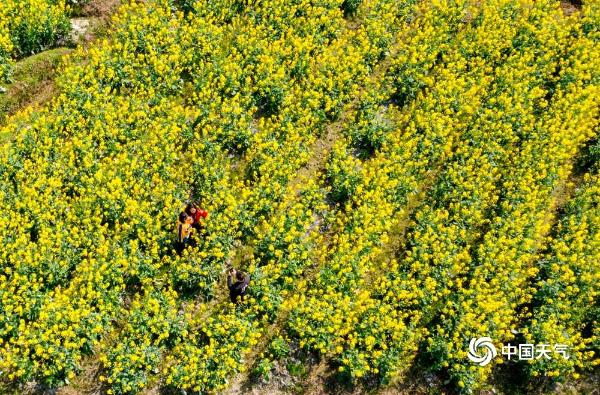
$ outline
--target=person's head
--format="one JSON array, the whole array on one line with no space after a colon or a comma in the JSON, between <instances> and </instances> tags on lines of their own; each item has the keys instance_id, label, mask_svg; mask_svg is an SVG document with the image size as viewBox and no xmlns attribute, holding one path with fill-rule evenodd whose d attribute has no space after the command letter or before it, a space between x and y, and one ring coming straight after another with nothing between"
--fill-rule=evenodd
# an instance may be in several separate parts
<instances>
[{"instance_id":1,"label":"person's head","mask_svg":"<svg viewBox=\"0 0 600 395\"><path fill-rule=\"evenodd\" d=\"M196 213L197 209L194 204L188 203L190 204L187 204L185 211L188 215L194 215Z\"/></svg>"},{"instance_id":2,"label":"person's head","mask_svg":"<svg viewBox=\"0 0 600 395\"><path fill-rule=\"evenodd\" d=\"M238 281L243 281L245 278L245 274L241 271L236 271L236 277Z\"/></svg>"},{"instance_id":3,"label":"person's head","mask_svg":"<svg viewBox=\"0 0 600 395\"><path fill-rule=\"evenodd\" d=\"M186 223L189 217L185 212L181 212L179 215L179 221L182 223Z\"/></svg>"}]
</instances>

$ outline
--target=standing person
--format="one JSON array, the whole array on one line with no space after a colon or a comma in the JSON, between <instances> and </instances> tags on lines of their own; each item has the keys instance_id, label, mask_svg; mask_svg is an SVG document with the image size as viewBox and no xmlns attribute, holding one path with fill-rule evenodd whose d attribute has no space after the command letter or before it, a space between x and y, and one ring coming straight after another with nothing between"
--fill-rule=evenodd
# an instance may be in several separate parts
<instances>
[{"instance_id":1,"label":"standing person","mask_svg":"<svg viewBox=\"0 0 600 395\"><path fill-rule=\"evenodd\" d=\"M233 267L229 272L227 280L227 283L230 294L230 298L232 303L237 304L237 301L238 295L243 303L244 297L247 293L250 280L250 276L240 271L236 271ZM232 282L235 277L236 281Z\"/></svg>"},{"instance_id":2,"label":"standing person","mask_svg":"<svg viewBox=\"0 0 600 395\"><path fill-rule=\"evenodd\" d=\"M206 210L201 209L194 204L191 203L186 206L185 213L190 216L191 216L193 220L192 224L193 228L200 232L202 225L201 220L206 219L208 214Z\"/></svg>"},{"instance_id":3,"label":"standing person","mask_svg":"<svg viewBox=\"0 0 600 395\"><path fill-rule=\"evenodd\" d=\"M187 245L190 244L190 238L194 230L192 226L193 219L188 215L184 212L180 212L179 218L176 229L177 237L176 250L178 254L181 254Z\"/></svg>"}]
</instances>

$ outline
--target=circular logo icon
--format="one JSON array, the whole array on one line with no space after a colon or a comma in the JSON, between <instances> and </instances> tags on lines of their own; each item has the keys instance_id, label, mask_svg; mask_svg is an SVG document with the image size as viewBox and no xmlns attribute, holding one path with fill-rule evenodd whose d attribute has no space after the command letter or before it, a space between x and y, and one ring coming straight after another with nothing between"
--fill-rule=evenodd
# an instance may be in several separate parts
<instances>
[{"instance_id":1,"label":"circular logo icon","mask_svg":"<svg viewBox=\"0 0 600 395\"><path fill-rule=\"evenodd\" d=\"M475 363L479 364L481 366L485 366L490 363L492 359L496 357L497 351L490 337L481 337L479 338L473 338L470 340L468 358ZM480 354L481 351L484 354Z\"/></svg>"}]
</instances>

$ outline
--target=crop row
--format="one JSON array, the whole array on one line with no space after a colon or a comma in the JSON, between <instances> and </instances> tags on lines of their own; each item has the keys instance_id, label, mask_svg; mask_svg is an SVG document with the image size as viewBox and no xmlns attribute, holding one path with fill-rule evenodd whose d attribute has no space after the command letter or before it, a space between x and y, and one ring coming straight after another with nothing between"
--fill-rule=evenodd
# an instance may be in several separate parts
<instances>
[{"instance_id":1,"label":"crop row","mask_svg":"<svg viewBox=\"0 0 600 395\"><path fill-rule=\"evenodd\" d=\"M423 308L434 303L445 294L436 292L437 279L424 271L425 284L418 278L402 279L402 269L432 261L440 263L465 256L461 248L445 249L441 246L464 233L452 222L452 217L459 216L472 223L467 226L478 227L487 208L495 203L497 171L485 155L486 143L493 143L492 136L477 131L477 120L488 100L486 94L494 79L493 72L503 49L510 45L510 39L489 43L497 52L486 59L477 57L478 50L489 38L478 33L485 30L495 37L495 30L508 29L512 21L499 18L495 7L507 4L501 2L488 8L472 9L476 23L468 24L439 52L432 50L433 58L441 56L440 66L432 71L420 69L421 59L415 59L414 67L404 59L402 68L394 68L390 78L398 80L405 78L402 73L421 76L416 85L429 87L416 95L417 99L412 102L400 101L405 106L397 109L391 104L387 110L389 132L385 134L381 150L361 168L344 150L334 158L330 170L334 179L334 190L345 186L351 198L339 218L349 218L345 226L347 240L332 248L330 260L337 263L332 270L323 272L320 279L321 286L308 291L309 300L300 304L295 321L291 321L292 329L304 344L336 357L341 371L359 377L369 374L388 379L410 360L423 330L419 322L426 309L421 312L412 306L411 299L423 298ZM379 261L377 245L386 242L387 234L394 231L403 216L408 197L419 191L418 185L425 183L428 176L435 178L434 187L424 193L408 242L412 251L400 262ZM445 5L440 6L449 16L440 19L436 14L441 9L431 8L432 19L463 20L466 9L464 4L452 8ZM485 193L473 195L473 200L460 205L465 196L471 196L475 187L485 189ZM439 35L417 36L417 40L433 41ZM377 121L365 129L377 130ZM350 134L357 142L354 128L350 128ZM374 112L381 111L383 106L376 106ZM428 206L429 201L434 201L436 206ZM360 298L351 297L359 292Z\"/></svg>"},{"instance_id":2,"label":"crop row","mask_svg":"<svg viewBox=\"0 0 600 395\"><path fill-rule=\"evenodd\" d=\"M598 120L598 64L593 55L597 50L597 45L585 36L576 22L567 20L554 26L550 21L541 26L535 37L546 49L545 55L540 57L539 64L551 76L545 84L546 94L529 110L535 119L521 117L517 122L520 129L527 132L519 137L519 149L506 166L511 170L501 183L502 195L490 221L489 230L472 253L473 262L462 290L457 290L444 310L445 317L438 326L445 331L441 336L434 336L436 342L448 344L452 376L459 370L466 386L483 381L487 373L485 369L468 373L464 358L464 339L487 334L501 344L514 339L513 332L519 328L523 319L531 316L529 305L535 292L530 283L539 270L536 263L555 216L552 210L556 208L556 190L567 181L578 153L594 136ZM555 8L543 13L550 18L561 11ZM466 337L462 339L455 334L461 334Z\"/></svg>"},{"instance_id":3,"label":"crop row","mask_svg":"<svg viewBox=\"0 0 600 395\"><path fill-rule=\"evenodd\" d=\"M550 247L546 254L541 256L531 315L523 331L527 344L567 345L569 358L540 358L527 367L529 377L544 376L565 379L571 376L579 378L580 373L592 369L600 363L598 356L600 332L599 331L600 313L595 303L599 296L600 271L597 264L598 260L600 219L598 200L599 192L598 175L585 174L583 183L573 199L566 205L564 217L560 221L550 243Z\"/></svg>"},{"instance_id":4,"label":"crop row","mask_svg":"<svg viewBox=\"0 0 600 395\"><path fill-rule=\"evenodd\" d=\"M486 380L486 369L477 369L466 358L468 338L488 333L502 341L510 339L510 328L517 325L513 309L527 300L528 292L521 282L515 290L512 283L479 273L482 267L510 278L515 266L509 260L523 248L527 249L545 228L542 221L547 221L548 206L552 208L550 192L569 174L569 158L575 157L579 148L591 137L594 124L593 75L589 62L578 63L580 70L567 69L557 78L554 73L564 57L589 59L593 49L571 20L562 20L554 4L519 5L513 2L492 5L474 17L474 30L463 32L468 39L461 43L457 52L466 57L469 70L477 76L477 66L491 74L492 81L479 109L470 107L482 99L466 100L464 106L455 98L452 108L471 110L476 115L462 136L463 142L455 149L423 206L417 211L413 228L399 261L392 261L385 270L375 265L378 251L362 254L353 249L359 238L341 244L341 263L323 272L320 286L308 290L308 303L301 298L295 322L291 321L293 335L308 345L336 358L342 371L359 377L367 373L389 379L407 367L420 341L427 339L423 360L434 370L444 370L459 388L472 389ZM357 214L359 237L369 240L385 240L385 232L373 230L373 207L382 208L382 219L390 216L382 199L367 203L368 212L360 212L360 205L347 206L347 210ZM507 210L507 196L524 205L538 193L546 198L536 200L536 206L518 206L538 221L513 224L511 215L501 216L495 212ZM582 84L587 87L569 99L549 106L554 94L561 95L564 83ZM489 297L473 294L476 282L479 288L496 285L505 292L494 289L507 302L492 304ZM360 181L370 173L347 170L339 178L344 187ZM375 272L375 293L361 283L370 269ZM357 169L358 165L344 153L340 156L348 169ZM482 248L503 245L502 240L509 243L495 255ZM536 184L532 193L533 175L553 182ZM479 261L490 260L504 257L501 263L483 266ZM464 322L489 322L489 326L475 326L475 331ZM508 221L506 233L495 231L497 224ZM492 317L485 303L504 313ZM524 231L532 222L538 233L531 235ZM360 187L359 201L370 194ZM545 130L553 130L557 134L548 140ZM484 59L469 57L469 48ZM563 127L551 127L550 122L565 122ZM580 48L576 56L568 53L574 46ZM494 28L504 30L504 36L494 34ZM533 270L523 274L522 282L533 274ZM426 103L430 97L419 97L418 103ZM394 183L386 181L385 186L393 191ZM562 178L551 176L549 169L557 172ZM369 228L362 224L362 218L368 218ZM526 176L515 169L529 169ZM449 76L447 83L453 84L456 77ZM516 304L509 296L520 295ZM474 279L467 285L463 276ZM546 147L543 153L531 153ZM479 305L470 309L470 301ZM504 37L494 42L490 37ZM386 273L382 280L377 273ZM491 51L478 51L482 47Z\"/></svg>"}]
</instances>

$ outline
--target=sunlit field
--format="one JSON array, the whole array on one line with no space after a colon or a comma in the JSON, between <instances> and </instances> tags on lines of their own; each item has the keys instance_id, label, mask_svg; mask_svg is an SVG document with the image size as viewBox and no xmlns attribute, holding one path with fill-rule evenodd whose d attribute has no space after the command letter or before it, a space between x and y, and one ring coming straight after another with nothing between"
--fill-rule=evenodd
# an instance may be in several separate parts
<instances>
[{"instance_id":1,"label":"sunlit field","mask_svg":"<svg viewBox=\"0 0 600 395\"><path fill-rule=\"evenodd\" d=\"M0 394L539 394L594 393L600 385L600 1L564 2L549 0L163 0L0 0Z\"/></svg>"}]
</instances>

